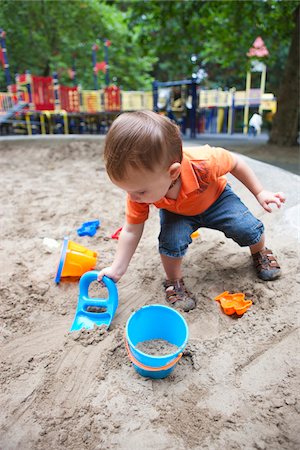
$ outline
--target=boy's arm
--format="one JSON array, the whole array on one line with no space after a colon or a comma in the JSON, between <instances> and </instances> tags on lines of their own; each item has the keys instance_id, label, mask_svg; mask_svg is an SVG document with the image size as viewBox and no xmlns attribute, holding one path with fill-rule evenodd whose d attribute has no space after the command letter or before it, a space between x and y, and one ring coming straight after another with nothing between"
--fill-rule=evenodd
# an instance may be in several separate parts
<instances>
[{"instance_id":1,"label":"boy's arm","mask_svg":"<svg viewBox=\"0 0 300 450\"><path fill-rule=\"evenodd\" d=\"M269 204L272 203L276 204L279 209L281 207L281 203L285 203L285 196L282 192L274 193L263 189L263 187L254 172L242 159L235 155L231 154L233 158L235 163L233 169L231 170L231 174L244 184L252 193L256 198L263 208L268 212L273 212Z\"/></svg>"},{"instance_id":2,"label":"boy's arm","mask_svg":"<svg viewBox=\"0 0 300 450\"><path fill-rule=\"evenodd\" d=\"M131 259L136 249L142 235L144 227L144 223L138 224L130 224L126 222L125 223L119 236L117 250L114 260L111 266L101 270L98 276L98 281L101 281L103 276L105 275L112 279L116 282L124 275L127 269Z\"/></svg>"}]
</instances>

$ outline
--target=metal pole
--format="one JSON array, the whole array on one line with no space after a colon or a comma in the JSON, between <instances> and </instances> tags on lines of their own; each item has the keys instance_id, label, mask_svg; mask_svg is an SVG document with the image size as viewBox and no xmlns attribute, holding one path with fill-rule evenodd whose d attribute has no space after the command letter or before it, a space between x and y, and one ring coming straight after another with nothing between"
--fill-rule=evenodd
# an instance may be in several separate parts
<instances>
[{"instance_id":1,"label":"metal pole","mask_svg":"<svg viewBox=\"0 0 300 450\"><path fill-rule=\"evenodd\" d=\"M31 110L33 110L35 109L34 98L34 86L31 74L29 70L26 70L25 72L26 78L26 82L25 89L27 89L28 96L29 100L29 106ZM25 100L26 102L26 97ZM25 91L26 93L26 90Z\"/></svg>"},{"instance_id":2,"label":"metal pole","mask_svg":"<svg viewBox=\"0 0 300 450\"><path fill-rule=\"evenodd\" d=\"M6 34L4 30L0 28L0 39L4 66L7 89L11 84L11 78L10 73L8 60L6 46L6 38L5 40Z\"/></svg>"},{"instance_id":3,"label":"metal pole","mask_svg":"<svg viewBox=\"0 0 300 450\"><path fill-rule=\"evenodd\" d=\"M232 100L232 117L231 130L231 134L234 134L235 128L235 94L236 90L234 90Z\"/></svg>"},{"instance_id":4,"label":"metal pole","mask_svg":"<svg viewBox=\"0 0 300 450\"><path fill-rule=\"evenodd\" d=\"M262 114L263 111L262 98L265 91L266 79L266 75L267 67L265 63L263 66L263 69L261 75L260 92L260 97L259 114L263 115Z\"/></svg>"},{"instance_id":5,"label":"metal pole","mask_svg":"<svg viewBox=\"0 0 300 450\"><path fill-rule=\"evenodd\" d=\"M106 86L109 86L110 82L109 69L109 64L108 47L108 40L106 39L104 39L104 58L106 65L105 78L105 82Z\"/></svg>"},{"instance_id":6,"label":"metal pole","mask_svg":"<svg viewBox=\"0 0 300 450\"><path fill-rule=\"evenodd\" d=\"M92 47L92 61L93 71L94 85L94 89L97 90L98 90L98 82L96 68L96 52L98 49L98 47L95 43Z\"/></svg>"},{"instance_id":7,"label":"metal pole","mask_svg":"<svg viewBox=\"0 0 300 450\"><path fill-rule=\"evenodd\" d=\"M158 86L157 81L155 81L152 83L153 95L153 110L156 112L158 112Z\"/></svg>"},{"instance_id":8,"label":"metal pole","mask_svg":"<svg viewBox=\"0 0 300 450\"><path fill-rule=\"evenodd\" d=\"M193 81L191 86L192 94L192 100L191 119L191 138L196 138L196 124L197 104L197 89L196 91L197 85L196 80L191 80Z\"/></svg>"},{"instance_id":9,"label":"metal pole","mask_svg":"<svg viewBox=\"0 0 300 450\"><path fill-rule=\"evenodd\" d=\"M53 82L54 96L54 100L55 110L57 111L61 109L60 106L59 91L59 87L58 76L57 72L54 72L53 75Z\"/></svg>"},{"instance_id":10,"label":"metal pole","mask_svg":"<svg viewBox=\"0 0 300 450\"><path fill-rule=\"evenodd\" d=\"M244 120L243 133L246 134L248 133L248 129L249 113L249 104L250 98L251 78L251 72L250 69L247 73L246 84L246 96L244 110Z\"/></svg>"},{"instance_id":11,"label":"metal pole","mask_svg":"<svg viewBox=\"0 0 300 450\"><path fill-rule=\"evenodd\" d=\"M234 132L234 118L235 100L235 88L232 88L230 91L230 98L229 96L230 101L230 105L228 105L229 110L228 113L228 119L227 134L233 134Z\"/></svg>"},{"instance_id":12,"label":"metal pole","mask_svg":"<svg viewBox=\"0 0 300 450\"><path fill-rule=\"evenodd\" d=\"M73 79L73 86L76 86L77 84L76 69L76 61L75 56L72 61L72 65Z\"/></svg>"}]
</instances>

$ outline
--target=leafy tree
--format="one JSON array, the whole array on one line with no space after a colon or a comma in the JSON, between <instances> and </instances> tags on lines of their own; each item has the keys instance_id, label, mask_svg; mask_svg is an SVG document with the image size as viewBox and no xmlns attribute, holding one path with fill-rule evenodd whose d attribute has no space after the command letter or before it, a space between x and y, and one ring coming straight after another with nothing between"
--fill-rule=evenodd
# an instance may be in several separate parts
<instances>
[{"instance_id":1,"label":"leafy tree","mask_svg":"<svg viewBox=\"0 0 300 450\"><path fill-rule=\"evenodd\" d=\"M139 32L137 27L128 26L127 15L115 5L109 5L105 2L94 0L84 0L80 1L64 0L60 2L49 0L21 1L1 0L0 5L0 26L6 31L8 55L12 74L23 73L29 69L31 73L44 76L51 75L53 71L58 71L62 83L70 83L67 69L71 67L74 60L76 64L78 82L86 89L94 88L91 54L91 49L94 42L100 46L97 55L98 61L104 60L103 38L109 39L113 44L109 48L110 75L117 83L125 89L136 89L150 86L152 65L156 61L156 57L152 54L145 54L138 41ZM1 70L1 90L5 89L4 75ZM104 85L104 75L100 71L99 76L99 83Z\"/></svg>"},{"instance_id":2,"label":"leafy tree","mask_svg":"<svg viewBox=\"0 0 300 450\"><path fill-rule=\"evenodd\" d=\"M266 90L277 95L280 90L278 101L278 111L272 134L272 142L284 145L293 145L297 144L299 113L298 103L299 95L299 32L295 25L299 17L299 1L264 0L250 1L187 1L183 2L153 1L136 1L131 9L131 22L140 25L141 41L144 47L150 49L155 46L158 60L154 67L153 76L162 81L189 77L193 70L190 59L191 54L196 54L200 63L209 74L207 87L229 87L234 86L238 89L245 89L245 74L251 64L246 54L257 36L262 36L270 53L269 57L265 60L268 70ZM293 42L287 63L287 57L293 35ZM286 105L283 109L280 105L284 100ZM130 2L122 2L124 8Z\"/></svg>"},{"instance_id":3,"label":"leafy tree","mask_svg":"<svg viewBox=\"0 0 300 450\"><path fill-rule=\"evenodd\" d=\"M245 76L250 63L246 54L257 36L262 36L271 55L265 60L268 69L266 90L278 95L278 112L272 132L272 141L286 145L297 143L299 111L297 103L299 96L299 32L296 24L299 20L299 0L260 0L230 1L188 0L184 1L152 0L123 1L105 0L46 0L24 1L0 0L0 26L7 32L7 47L12 73L21 73L28 69L36 75L48 75L57 69L62 83L69 83L67 69L75 58L77 71L77 80L84 89L93 89L93 75L90 49L95 42L99 45L97 61L103 60L103 37L113 42L109 49L110 77L125 90L150 89L152 80L157 79L161 81L189 78L198 66L204 67L209 76L205 82L207 87L228 87L245 88ZM4 73L0 70L0 88L5 90ZM190 57L197 54L197 62L194 66ZM100 84L104 86L104 73L99 75Z\"/></svg>"}]
</instances>

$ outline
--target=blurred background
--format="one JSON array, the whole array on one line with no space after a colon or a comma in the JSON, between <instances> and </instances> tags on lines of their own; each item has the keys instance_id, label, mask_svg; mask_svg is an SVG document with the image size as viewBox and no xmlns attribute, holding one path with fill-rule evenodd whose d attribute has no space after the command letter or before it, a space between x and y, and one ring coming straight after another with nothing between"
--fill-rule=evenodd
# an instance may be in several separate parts
<instances>
[{"instance_id":1,"label":"blurred background","mask_svg":"<svg viewBox=\"0 0 300 450\"><path fill-rule=\"evenodd\" d=\"M2 0L0 9L1 51L0 90L3 95L0 106L2 118L1 134L67 133L105 133L116 114L122 111L148 108L167 115L181 126L183 134L187 132L196 138L199 133L249 133L249 121L256 112L263 116L263 129L269 133L271 143L283 146L297 146L299 123L299 1L260 0L256 1L110 1L101 0L63 1L42 0L13 2L9 0ZM41 96L46 96L45 90L53 96L43 103ZM11 97L3 97L8 92Z\"/></svg>"}]
</instances>

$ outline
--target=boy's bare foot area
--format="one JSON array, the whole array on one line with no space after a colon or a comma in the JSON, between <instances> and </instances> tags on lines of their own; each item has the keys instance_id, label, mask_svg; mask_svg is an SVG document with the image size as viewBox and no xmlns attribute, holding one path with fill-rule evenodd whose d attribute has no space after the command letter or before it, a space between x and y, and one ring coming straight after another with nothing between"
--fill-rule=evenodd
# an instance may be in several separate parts
<instances>
[{"instance_id":1,"label":"boy's bare foot area","mask_svg":"<svg viewBox=\"0 0 300 450\"><path fill-rule=\"evenodd\" d=\"M176 308L181 309L186 312L187 312L195 308L196 304L195 300L192 295L185 286L183 279L177 280L165 280L164 285L166 296L166 301Z\"/></svg>"},{"instance_id":2,"label":"boy's bare foot area","mask_svg":"<svg viewBox=\"0 0 300 450\"><path fill-rule=\"evenodd\" d=\"M265 248L265 249L252 255L254 264L258 277L265 281L269 281L273 280L277 278L281 275L281 270L278 262L271 250Z\"/></svg>"}]
</instances>

